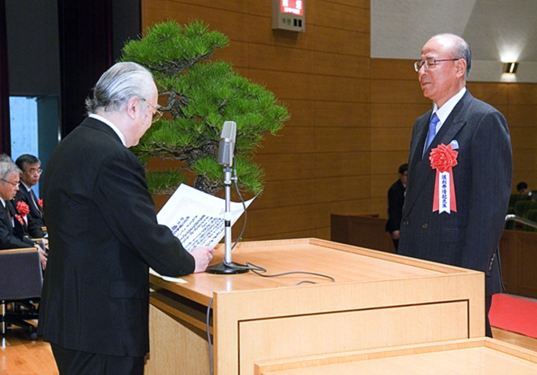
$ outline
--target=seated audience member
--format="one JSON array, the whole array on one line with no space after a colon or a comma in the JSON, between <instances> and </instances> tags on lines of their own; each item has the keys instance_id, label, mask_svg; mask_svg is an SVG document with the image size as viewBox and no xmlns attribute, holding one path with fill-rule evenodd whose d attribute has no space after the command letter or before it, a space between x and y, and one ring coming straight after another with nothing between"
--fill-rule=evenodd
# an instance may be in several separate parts
<instances>
[{"instance_id":1,"label":"seated audience member","mask_svg":"<svg viewBox=\"0 0 537 375\"><path fill-rule=\"evenodd\" d=\"M527 183L525 182L521 182L517 184L517 190L519 194L523 195L527 195L533 198L532 196L532 192L529 188Z\"/></svg>"},{"instance_id":2,"label":"seated audience member","mask_svg":"<svg viewBox=\"0 0 537 375\"><path fill-rule=\"evenodd\" d=\"M12 200L16 194L20 181L20 170L14 163L4 161L0 163L0 201L1 205L0 210L0 250L19 248L35 247L39 252L43 269L46 267L47 254L38 244L23 235L24 231L19 225L23 226L21 222L21 216L16 210L13 204Z\"/></svg>"},{"instance_id":3,"label":"seated audience member","mask_svg":"<svg viewBox=\"0 0 537 375\"><path fill-rule=\"evenodd\" d=\"M40 238L46 236L42 229L45 226L42 208L40 202L32 189L39 181L41 173L41 162L36 156L25 154L17 158L15 163L22 172L20 177L21 183L18 191L14 199L16 203L20 202L24 202L30 210L27 217L28 232L31 237Z\"/></svg>"}]
</instances>

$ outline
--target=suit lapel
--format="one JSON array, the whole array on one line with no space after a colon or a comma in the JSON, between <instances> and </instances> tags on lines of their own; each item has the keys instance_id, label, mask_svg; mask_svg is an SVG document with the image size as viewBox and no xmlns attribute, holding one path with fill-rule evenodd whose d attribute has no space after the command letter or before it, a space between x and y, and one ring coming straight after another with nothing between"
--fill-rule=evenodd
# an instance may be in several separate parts
<instances>
[{"instance_id":1,"label":"suit lapel","mask_svg":"<svg viewBox=\"0 0 537 375\"><path fill-rule=\"evenodd\" d=\"M450 114L433 140L429 148L422 159L422 154L425 140L425 136L428 120L426 120L426 124L422 126L419 140L414 147L414 149L411 153L412 157L411 163L409 167L409 180L413 185L411 189L407 189L407 193L409 192L405 198L405 213L414 203L418 196L420 196L424 187L430 184L429 180L434 179L435 174L430 172L431 170L429 158L430 150L436 147L440 144L448 145L465 125L466 121L464 115L471 99L473 98L467 90L465 94ZM424 118L430 119L430 114Z\"/></svg>"}]
</instances>

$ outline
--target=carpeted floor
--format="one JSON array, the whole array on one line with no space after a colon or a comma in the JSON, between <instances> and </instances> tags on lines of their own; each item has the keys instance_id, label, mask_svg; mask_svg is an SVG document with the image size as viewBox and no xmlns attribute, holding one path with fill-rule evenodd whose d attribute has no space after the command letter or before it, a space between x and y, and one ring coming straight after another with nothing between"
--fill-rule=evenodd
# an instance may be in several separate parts
<instances>
[{"instance_id":1,"label":"carpeted floor","mask_svg":"<svg viewBox=\"0 0 537 375\"><path fill-rule=\"evenodd\" d=\"M504 294L494 294L489 317L491 326L518 333L531 337L537 338L537 302L527 299Z\"/></svg>"}]
</instances>

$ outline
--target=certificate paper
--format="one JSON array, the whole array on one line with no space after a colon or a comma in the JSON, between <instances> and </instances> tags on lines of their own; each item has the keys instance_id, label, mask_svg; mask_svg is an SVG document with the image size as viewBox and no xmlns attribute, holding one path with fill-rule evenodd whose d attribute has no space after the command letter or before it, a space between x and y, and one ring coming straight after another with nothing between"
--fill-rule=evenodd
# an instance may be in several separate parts
<instances>
[{"instance_id":1,"label":"certificate paper","mask_svg":"<svg viewBox=\"0 0 537 375\"><path fill-rule=\"evenodd\" d=\"M158 223L168 226L172 231L175 236L179 239L186 250L191 251L195 248L201 246L216 246L225 235L224 219L225 209L225 200L203 192L182 183L162 208L157 215ZM232 226L240 217L244 211L243 203L231 202L231 216L230 220ZM245 202L245 206L248 207L255 197Z\"/></svg>"}]
</instances>

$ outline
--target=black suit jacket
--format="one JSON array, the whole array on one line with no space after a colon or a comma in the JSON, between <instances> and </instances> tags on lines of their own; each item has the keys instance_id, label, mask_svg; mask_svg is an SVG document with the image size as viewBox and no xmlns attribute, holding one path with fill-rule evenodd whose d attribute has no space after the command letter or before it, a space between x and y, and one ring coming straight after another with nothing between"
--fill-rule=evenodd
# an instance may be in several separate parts
<instances>
[{"instance_id":1,"label":"black suit jacket","mask_svg":"<svg viewBox=\"0 0 537 375\"><path fill-rule=\"evenodd\" d=\"M157 223L153 200L147 189L144 168L133 154L123 146L117 134L107 125L95 119L88 118L60 143L51 156L44 175L44 213L48 227L50 251L46 271L40 308L39 329L45 340L68 349L116 356L143 356L148 352L149 266L162 275L181 276L194 271L195 261L168 228Z\"/></svg>"},{"instance_id":2,"label":"black suit jacket","mask_svg":"<svg viewBox=\"0 0 537 375\"><path fill-rule=\"evenodd\" d=\"M34 204L32 199L31 194L21 182L21 184L14 199L15 206L20 200L28 205L30 211L27 216L28 224L28 231L31 237L36 238L42 238L45 234L42 229L45 225L42 211Z\"/></svg>"},{"instance_id":3,"label":"black suit jacket","mask_svg":"<svg viewBox=\"0 0 537 375\"><path fill-rule=\"evenodd\" d=\"M512 171L512 155L508 128L504 116L493 107L476 99L467 91L446 120L422 160L422 153L431 115L431 111L417 119L414 126L411 142L407 188L403 213L398 253L400 254L481 271L486 275L486 294L491 295L501 291L502 287L498 247L504 226L511 189ZM431 150L441 144L449 145L453 140L458 144L458 163L453 169L453 175L457 208L457 212L445 213L432 212L433 199L436 170L432 169L428 158Z\"/></svg>"},{"instance_id":4,"label":"black suit jacket","mask_svg":"<svg viewBox=\"0 0 537 375\"><path fill-rule=\"evenodd\" d=\"M390 188L388 192L388 220L386 224L386 231L391 233L395 231L400 229L400 224L402 216L402 209L404 204L405 194L405 187L401 181L402 180L397 180Z\"/></svg>"},{"instance_id":5,"label":"black suit jacket","mask_svg":"<svg viewBox=\"0 0 537 375\"><path fill-rule=\"evenodd\" d=\"M0 202L0 249L25 248L34 246L34 242L24 237L25 232L23 226L19 223L15 217L17 213L14 208L11 201L6 201L6 207L10 210L11 220L7 215L4 208Z\"/></svg>"}]
</instances>

